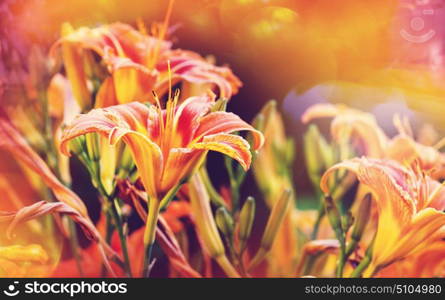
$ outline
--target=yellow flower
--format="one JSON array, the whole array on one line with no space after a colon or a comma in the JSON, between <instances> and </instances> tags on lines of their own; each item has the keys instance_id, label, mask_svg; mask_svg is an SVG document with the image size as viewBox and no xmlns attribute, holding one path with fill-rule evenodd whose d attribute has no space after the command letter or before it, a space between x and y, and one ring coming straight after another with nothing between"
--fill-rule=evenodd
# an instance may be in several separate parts
<instances>
[{"instance_id":1,"label":"yellow flower","mask_svg":"<svg viewBox=\"0 0 445 300\"><path fill-rule=\"evenodd\" d=\"M327 182L329 177L334 171L344 168L356 174L358 181L369 188L374 193L378 214L378 225L373 247L371 264L365 271L364 276L372 276L376 271L410 255L414 254L428 246L433 241L444 236L444 232L438 230L445 225L445 204L442 186L431 178L418 168L406 168L394 161L366 158L355 158L333 166L322 176L321 187L324 193L329 193Z\"/></svg>"}]
</instances>

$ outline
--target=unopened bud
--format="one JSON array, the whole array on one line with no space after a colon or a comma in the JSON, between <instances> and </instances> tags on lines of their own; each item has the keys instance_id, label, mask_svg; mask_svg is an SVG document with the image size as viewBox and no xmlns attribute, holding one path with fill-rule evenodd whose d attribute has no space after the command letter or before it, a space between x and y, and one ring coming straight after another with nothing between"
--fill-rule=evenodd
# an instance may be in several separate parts
<instances>
[{"instance_id":1,"label":"unopened bud","mask_svg":"<svg viewBox=\"0 0 445 300\"><path fill-rule=\"evenodd\" d=\"M270 215L261 241L260 248L252 260L248 269L252 269L262 261L271 248L276 236L279 229L283 221L285 216L291 199L292 199L290 190L286 189L283 193L279 200L275 203L273 207Z\"/></svg>"},{"instance_id":2,"label":"unopened bud","mask_svg":"<svg viewBox=\"0 0 445 300\"><path fill-rule=\"evenodd\" d=\"M352 239L359 241L369 220L371 212L372 197L370 193L369 193L362 199L356 219L352 232Z\"/></svg>"},{"instance_id":3,"label":"unopened bud","mask_svg":"<svg viewBox=\"0 0 445 300\"><path fill-rule=\"evenodd\" d=\"M346 214L341 217L341 223L343 232L347 233L349 229L352 225L354 221L354 217L353 217L351 212L349 210Z\"/></svg>"},{"instance_id":4,"label":"unopened bud","mask_svg":"<svg viewBox=\"0 0 445 300\"><path fill-rule=\"evenodd\" d=\"M310 179L313 185L318 187L321 175L327 168L334 163L334 152L319 131L317 126L312 124L308 129L304 136L304 151L306 166Z\"/></svg>"},{"instance_id":5,"label":"unopened bud","mask_svg":"<svg viewBox=\"0 0 445 300\"><path fill-rule=\"evenodd\" d=\"M287 189L283 191L283 193L279 200L277 201L273 207L266 226L261 243L261 246L265 249L270 249L272 245L278 231L283 221L286 214L289 203L291 199L291 191Z\"/></svg>"},{"instance_id":6,"label":"unopened bud","mask_svg":"<svg viewBox=\"0 0 445 300\"><path fill-rule=\"evenodd\" d=\"M233 234L233 232L234 224L233 219L227 210L223 207L219 207L216 211L216 213L215 220L217 225L220 230L226 237L231 238Z\"/></svg>"},{"instance_id":7,"label":"unopened bud","mask_svg":"<svg viewBox=\"0 0 445 300\"><path fill-rule=\"evenodd\" d=\"M334 230L338 229L342 229L341 222L341 218L340 213L331 196L326 196L325 199L325 206L327 215L331 225L334 229Z\"/></svg>"},{"instance_id":8,"label":"unopened bud","mask_svg":"<svg viewBox=\"0 0 445 300\"><path fill-rule=\"evenodd\" d=\"M248 197L245 202L241 210L239 218L239 234L240 252L242 253L245 249L252 230L253 225L255 217L255 212L256 208L255 199L252 197Z\"/></svg>"},{"instance_id":9,"label":"unopened bud","mask_svg":"<svg viewBox=\"0 0 445 300\"><path fill-rule=\"evenodd\" d=\"M194 216L198 232L199 233L210 256L216 258L225 254L224 246L218 232L217 228L210 206L210 200L207 192L199 176L195 175L191 179L189 183L189 193L192 211Z\"/></svg>"}]
</instances>

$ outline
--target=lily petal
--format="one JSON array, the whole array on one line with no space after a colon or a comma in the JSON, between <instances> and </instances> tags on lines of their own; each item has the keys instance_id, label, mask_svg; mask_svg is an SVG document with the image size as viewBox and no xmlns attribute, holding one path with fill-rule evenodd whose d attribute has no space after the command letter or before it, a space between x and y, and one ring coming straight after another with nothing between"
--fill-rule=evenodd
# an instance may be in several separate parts
<instances>
[{"instance_id":1,"label":"lily petal","mask_svg":"<svg viewBox=\"0 0 445 300\"><path fill-rule=\"evenodd\" d=\"M238 161L245 170L249 169L251 162L251 157L250 146L248 142L240 136L228 134L220 133L222 134L207 135L203 138L201 142L192 144L193 149L203 149L215 151L222 153Z\"/></svg>"},{"instance_id":2,"label":"lily petal","mask_svg":"<svg viewBox=\"0 0 445 300\"><path fill-rule=\"evenodd\" d=\"M139 171L142 180L150 196L156 197L157 184L160 178L163 165L163 157L159 146L150 140L146 135L147 131L145 125L149 111L149 107L137 102L124 105L119 105L102 109L96 109L75 119L73 123L67 127L62 138L61 147L62 152L68 155L68 141L78 136L91 132L97 132L103 135L109 139L110 145L115 145L121 138L130 147L136 165Z\"/></svg>"},{"instance_id":3,"label":"lily petal","mask_svg":"<svg viewBox=\"0 0 445 300\"><path fill-rule=\"evenodd\" d=\"M264 137L262 133L255 129L249 124L245 122L238 116L232 113L224 112L213 112L200 119L200 125L195 133L193 140L199 142L204 136L223 133L230 133L238 131L244 131L244 130L252 132L254 139L254 150L261 148L264 142Z\"/></svg>"},{"instance_id":4,"label":"lily petal","mask_svg":"<svg viewBox=\"0 0 445 300\"><path fill-rule=\"evenodd\" d=\"M167 190L172 187L176 184L192 173L199 163L203 156L205 151L199 149L181 148L174 148L170 150L162 176L161 183L161 190Z\"/></svg>"},{"instance_id":5,"label":"lily petal","mask_svg":"<svg viewBox=\"0 0 445 300\"><path fill-rule=\"evenodd\" d=\"M314 119L320 118L333 117L334 119L331 125L331 131L333 138L337 141L341 141L344 139L350 139L362 150L362 154L373 157L384 157L386 146L388 142L388 138L378 125L375 118L372 114L363 112L355 109L350 108L344 105L324 104L316 104L308 109L302 116L302 122L306 123Z\"/></svg>"},{"instance_id":6,"label":"lily petal","mask_svg":"<svg viewBox=\"0 0 445 300\"><path fill-rule=\"evenodd\" d=\"M169 61L173 80L183 80L195 84L204 84L209 83L218 87L220 98L228 98L237 93L239 88L242 84L240 80L235 76L229 68L216 66L207 61L199 55L190 51L186 51L177 49L166 51L156 67L161 72L167 73L168 69L167 63ZM158 89L162 91L167 87L167 83L165 79L164 81L159 83Z\"/></svg>"}]
</instances>

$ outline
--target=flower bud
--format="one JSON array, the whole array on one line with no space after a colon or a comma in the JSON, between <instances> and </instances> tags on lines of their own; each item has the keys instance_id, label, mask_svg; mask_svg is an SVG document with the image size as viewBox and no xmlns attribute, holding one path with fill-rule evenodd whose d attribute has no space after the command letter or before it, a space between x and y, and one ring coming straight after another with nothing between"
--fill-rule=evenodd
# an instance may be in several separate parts
<instances>
[{"instance_id":1,"label":"flower bud","mask_svg":"<svg viewBox=\"0 0 445 300\"><path fill-rule=\"evenodd\" d=\"M349 211L341 217L341 223L343 232L347 233L350 227L351 227L354 222L354 217L353 217L351 212Z\"/></svg>"},{"instance_id":2,"label":"flower bud","mask_svg":"<svg viewBox=\"0 0 445 300\"><path fill-rule=\"evenodd\" d=\"M223 207L219 207L216 211L215 220L218 227L223 234L228 238L232 238L234 225L233 219L232 217L227 210Z\"/></svg>"},{"instance_id":3,"label":"flower bud","mask_svg":"<svg viewBox=\"0 0 445 300\"><path fill-rule=\"evenodd\" d=\"M261 243L262 247L265 249L270 249L273 243L275 237L281 225L287 210L291 197L291 190L285 190L280 198L273 207L266 226Z\"/></svg>"},{"instance_id":4,"label":"flower bud","mask_svg":"<svg viewBox=\"0 0 445 300\"><path fill-rule=\"evenodd\" d=\"M325 203L326 213L332 227L335 231L339 230L342 231L341 217L340 213L331 196L326 196L325 199Z\"/></svg>"},{"instance_id":5,"label":"flower bud","mask_svg":"<svg viewBox=\"0 0 445 300\"><path fill-rule=\"evenodd\" d=\"M352 239L359 241L361 238L365 228L369 220L371 212L372 196L369 192L363 199L362 199L356 219L352 232Z\"/></svg>"},{"instance_id":6,"label":"flower bud","mask_svg":"<svg viewBox=\"0 0 445 300\"><path fill-rule=\"evenodd\" d=\"M313 186L318 187L322 173L331 165L334 163L334 152L323 136L322 136L317 127L318 126L311 124L308 129L304 136L303 147L304 145L304 151L306 166L309 176Z\"/></svg>"},{"instance_id":7,"label":"flower bud","mask_svg":"<svg viewBox=\"0 0 445 300\"><path fill-rule=\"evenodd\" d=\"M239 277L238 273L229 262L225 254L225 249L217 229L210 206L210 199L205 187L201 180L200 176L196 175L191 177L189 184L189 193L192 211L195 220L198 233L203 241L206 250L212 258L214 258L227 275L231 277Z\"/></svg>"},{"instance_id":8,"label":"flower bud","mask_svg":"<svg viewBox=\"0 0 445 300\"><path fill-rule=\"evenodd\" d=\"M208 252L209 252L210 256L214 258L225 254L225 250L222 241L219 235L210 206L210 201L206 190L199 176L193 176L189 185L189 192L192 210L195 220L198 232L203 240Z\"/></svg>"},{"instance_id":9,"label":"flower bud","mask_svg":"<svg viewBox=\"0 0 445 300\"><path fill-rule=\"evenodd\" d=\"M255 217L256 204L254 198L249 196L246 200L241 210L239 220L239 232L240 252L242 253L245 249L252 230L253 225Z\"/></svg>"},{"instance_id":10,"label":"flower bud","mask_svg":"<svg viewBox=\"0 0 445 300\"><path fill-rule=\"evenodd\" d=\"M249 269L252 269L262 261L271 248L278 231L285 217L290 200L292 199L290 190L287 189L283 191L282 195L279 200L275 203L273 207L270 215L261 241L260 248L252 260L249 266Z\"/></svg>"}]
</instances>

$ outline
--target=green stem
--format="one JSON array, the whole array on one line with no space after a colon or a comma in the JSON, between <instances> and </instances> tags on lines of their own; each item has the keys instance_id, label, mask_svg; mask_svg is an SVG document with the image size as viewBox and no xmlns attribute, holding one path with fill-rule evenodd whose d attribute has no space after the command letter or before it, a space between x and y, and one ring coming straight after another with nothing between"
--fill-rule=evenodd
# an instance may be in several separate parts
<instances>
[{"instance_id":1,"label":"green stem","mask_svg":"<svg viewBox=\"0 0 445 300\"><path fill-rule=\"evenodd\" d=\"M353 278L358 278L362 276L362 274L369 265L371 262L371 257L369 256L365 256L357 267L355 268L350 277Z\"/></svg>"},{"instance_id":2,"label":"green stem","mask_svg":"<svg viewBox=\"0 0 445 300\"><path fill-rule=\"evenodd\" d=\"M225 164L229 177L230 185L231 189L232 211L234 212L237 210L239 201L239 184L236 177L237 177L234 173L232 163L232 159L228 157L225 157L224 160L225 160Z\"/></svg>"},{"instance_id":3,"label":"green stem","mask_svg":"<svg viewBox=\"0 0 445 300\"><path fill-rule=\"evenodd\" d=\"M157 199L151 198L153 199L149 199L149 208L147 216L146 223L143 240L145 252L142 277L148 277L150 270L150 265L152 253L152 249L154 244L155 239L155 235L157 223L160 207L160 201Z\"/></svg>"},{"instance_id":4,"label":"green stem","mask_svg":"<svg viewBox=\"0 0 445 300\"><path fill-rule=\"evenodd\" d=\"M314 224L313 229L311 236L311 239L314 240L317 238L321 222L323 220L323 216L324 218L326 212L323 203L321 203L321 204L318 211L317 218Z\"/></svg>"},{"instance_id":5,"label":"green stem","mask_svg":"<svg viewBox=\"0 0 445 300\"><path fill-rule=\"evenodd\" d=\"M337 235L337 239L339 240L340 244L340 248L339 259L336 272L336 276L337 278L341 278L343 277L343 273L344 267L346 260L346 250L345 239L343 233L344 232L338 232Z\"/></svg>"},{"instance_id":6,"label":"green stem","mask_svg":"<svg viewBox=\"0 0 445 300\"><path fill-rule=\"evenodd\" d=\"M207 170L204 165L199 171L200 176L209 194L211 201L218 207L222 206L226 208L227 208L227 206L224 200L216 190L211 181L208 174Z\"/></svg>"},{"instance_id":7,"label":"green stem","mask_svg":"<svg viewBox=\"0 0 445 300\"><path fill-rule=\"evenodd\" d=\"M132 277L131 265L128 252L127 242L125 234L123 230L123 223L122 216L117 198L112 199L113 205L111 205L111 209L112 217L115 223L115 226L117 230L120 240L122 250L124 258L125 271L128 277Z\"/></svg>"},{"instance_id":8,"label":"green stem","mask_svg":"<svg viewBox=\"0 0 445 300\"><path fill-rule=\"evenodd\" d=\"M106 227L105 240L107 244L110 244L111 242L112 236L114 229L113 225L111 221L111 217L108 209L105 209L104 211L106 218ZM104 264L102 264L102 269L101 271L102 277L105 277L106 273L106 268Z\"/></svg>"}]
</instances>

